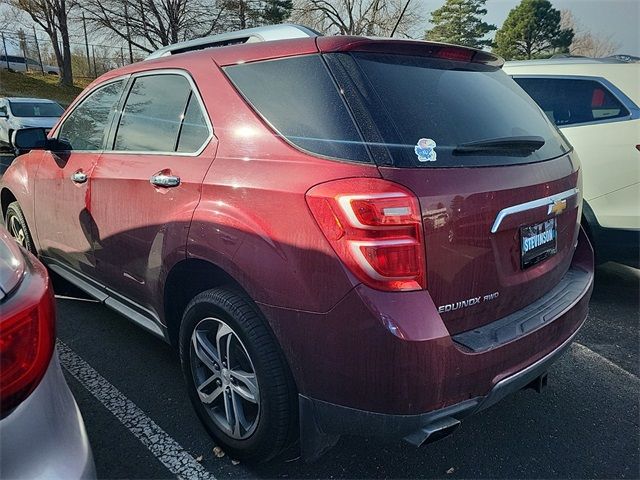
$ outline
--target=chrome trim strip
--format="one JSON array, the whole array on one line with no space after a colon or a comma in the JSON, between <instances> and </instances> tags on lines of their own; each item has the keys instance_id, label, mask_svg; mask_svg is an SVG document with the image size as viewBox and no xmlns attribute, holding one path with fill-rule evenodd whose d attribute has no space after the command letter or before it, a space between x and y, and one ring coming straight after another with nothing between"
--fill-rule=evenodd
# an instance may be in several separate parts
<instances>
[{"instance_id":1,"label":"chrome trim strip","mask_svg":"<svg viewBox=\"0 0 640 480\"><path fill-rule=\"evenodd\" d=\"M47 267L95 299L124 316L136 324L142 327L166 341L167 339L163 331L164 326L156 314L112 290L88 276L74 269L55 259L41 255L40 258Z\"/></svg>"},{"instance_id":2,"label":"chrome trim strip","mask_svg":"<svg viewBox=\"0 0 640 480\"><path fill-rule=\"evenodd\" d=\"M502 209L497 215L493 225L491 229L491 233L496 233L502 221L507 217L514 214L545 206L553 205L556 202L569 199L579 193L579 188L574 188L569 190L543 198L527 202Z\"/></svg>"}]
</instances>

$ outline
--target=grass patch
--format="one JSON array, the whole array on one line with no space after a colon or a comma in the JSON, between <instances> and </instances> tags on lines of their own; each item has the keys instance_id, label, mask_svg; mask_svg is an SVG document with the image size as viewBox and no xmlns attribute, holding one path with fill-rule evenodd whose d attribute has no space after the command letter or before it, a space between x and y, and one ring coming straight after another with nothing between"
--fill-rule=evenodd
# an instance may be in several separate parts
<instances>
[{"instance_id":1,"label":"grass patch","mask_svg":"<svg viewBox=\"0 0 640 480\"><path fill-rule=\"evenodd\" d=\"M70 87L63 87L58 84L59 78L57 75L44 75L40 73L35 73L11 72L4 69L0 69L0 96L30 97L51 99L58 102L66 108L91 80L80 79L76 81L74 86Z\"/></svg>"}]
</instances>

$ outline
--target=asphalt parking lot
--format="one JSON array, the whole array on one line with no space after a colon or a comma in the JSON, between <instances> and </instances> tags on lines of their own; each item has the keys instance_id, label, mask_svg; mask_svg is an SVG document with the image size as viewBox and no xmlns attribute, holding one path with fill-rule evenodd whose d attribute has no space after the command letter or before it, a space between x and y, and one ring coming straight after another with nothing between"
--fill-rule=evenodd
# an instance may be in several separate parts
<instances>
[{"instance_id":1,"label":"asphalt parking lot","mask_svg":"<svg viewBox=\"0 0 640 480\"><path fill-rule=\"evenodd\" d=\"M531 390L518 392L482 414L467 420L454 435L417 450L402 443L385 443L379 440L345 437L319 461L310 465L296 458L295 451L268 465L250 466L213 454L214 444L203 430L190 406L174 351L167 345L98 303L58 298L58 332L62 362L86 423L100 478L162 478L198 476L202 478L410 478L639 478L640 470L639 395L640 391L639 334L639 302L640 270L610 263L598 269L588 321L568 353L551 368L548 388L539 395ZM73 297L82 295L58 278L54 284L59 295Z\"/></svg>"},{"instance_id":2,"label":"asphalt parking lot","mask_svg":"<svg viewBox=\"0 0 640 480\"><path fill-rule=\"evenodd\" d=\"M59 353L70 385L85 420L100 478L531 478L640 478L640 430L639 426L640 362L640 270L611 263L598 267L588 320L571 348L551 369L548 387L541 395L530 390L518 392L482 414L468 419L454 435L417 450L405 444L344 436L335 448L312 465L299 460L294 450L271 464L252 466L237 462L227 456L219 458L214 453L215 445L200 425L190 405L181 377L178 359L172 348L102 305L89 300L81 292L59 278L53 278L57 294ZM11 158L0 155L0 176Z\"/></svg>"}]
</instances>

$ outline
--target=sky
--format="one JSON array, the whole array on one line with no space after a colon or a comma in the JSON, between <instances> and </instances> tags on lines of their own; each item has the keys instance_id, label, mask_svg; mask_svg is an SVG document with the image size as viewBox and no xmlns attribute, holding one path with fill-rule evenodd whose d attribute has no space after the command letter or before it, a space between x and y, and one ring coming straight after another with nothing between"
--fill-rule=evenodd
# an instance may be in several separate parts
<instances>
[{"instance_id":1,"label":"sky","mask_svg":"<svg viewBox=\"0 0 640 480\"><path fill-rule=\"evenodd\" d=\"M582 25L584 29L605 37L610 36L614 43L619 43L620 47L616 53L624 53L640 57L640 0L551 0L554 7L559 10L568 9L572 11L576 20ZM487 0L486 4L487 14L484 20L500 27L506 18L510 10L520 3L520 0ZM427 20L431 12L444 4L446 0L411 0L416 3L422 16ZM0 20L0 29L10 30L18 30L18 25L6 24L2 26ZM0 1L0 17L4 17L7 11L5 5ZM105 43L103 39L90 39L91 43ZM421 37L423 29L421 28L415 34L416 39ZM15 50L10 46L9 50Z\"/></svg>"},{"instance_id":2,"label":"sky","mask_svg":"<svg viewBox=\"0 0 640 480\"><path fill-rule=\"evenodd\" d=\"M640 57L640 0L551 0L553 7L559 10L568 9L572 11L575 17L585 29L605 37L611 35L611 39L620 45L618 52ZM487 14L484 21L500 27L506 18L510 10L520 3L519 0L487 0L486 4ZM446 0L418 0L428 13L444 4Z\"/></svg>"}]
</instances>

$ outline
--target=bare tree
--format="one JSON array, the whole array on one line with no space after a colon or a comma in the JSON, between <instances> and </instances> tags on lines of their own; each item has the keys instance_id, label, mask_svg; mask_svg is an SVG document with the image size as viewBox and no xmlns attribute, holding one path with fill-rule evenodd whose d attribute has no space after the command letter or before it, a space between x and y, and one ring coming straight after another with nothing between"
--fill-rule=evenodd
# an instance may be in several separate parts
<instances>
[{"instance_id":1,"label":"bare tree","mask_svg":"<svg viewBox=\"0 0 640 480\"><path fill-rule=\"evenodd\" d=\"M87 20L99 29L116 35L139 49L148 52L167 45L195 37L208 35L221 29L221 18L225 10L223 2L212 3L207 0L82 0L81 4L87 15Z\"/></svg>"},{"instance_id":2,"label":"bare tree","mask_svg":"<svg viewBox=\"0 0 640 480\"><path fill-rule=\"evenodd\" d=\"M50 38L57 64L60 70L60 82L62 85L69 86L73 85L73 76L72 69L68 22L70 13L76 6L75 0L8 0L7 3L15 8L24 12L30 17L33 22L40 26Z\"/></svg>"},{"instance_id":3,"label":"bare tree","mask_svg":"<svg viewBox=\"0 0 640 480\"><path fill-rule=\"evenodd\" d=\"M299 22L324 33L329 34L383 36L389 36L393 30L407 2L403 0L297 0L291 17L294 22ZM401 19L396 31L399 36L410 37L413 29L422 21L417 5L413 4L408 7Z\"/></svg>"},{"instance_id":4,"label":"bare tree","mask_svg":"<svg viewBox=\"0 0 640 480\"><path fill-rule=\"evenodd\" d=\"M575 34L572 43L569 48L570 55L574 55L583 56L596 58L609 56L613 54L620 48L620 44L614 41L611 35L606 36L602 36L595 34L588 30L578 21L570 10L565 9L561 11L561 22L562 28L573 28Z\"/></svg>"}]
</instances>

